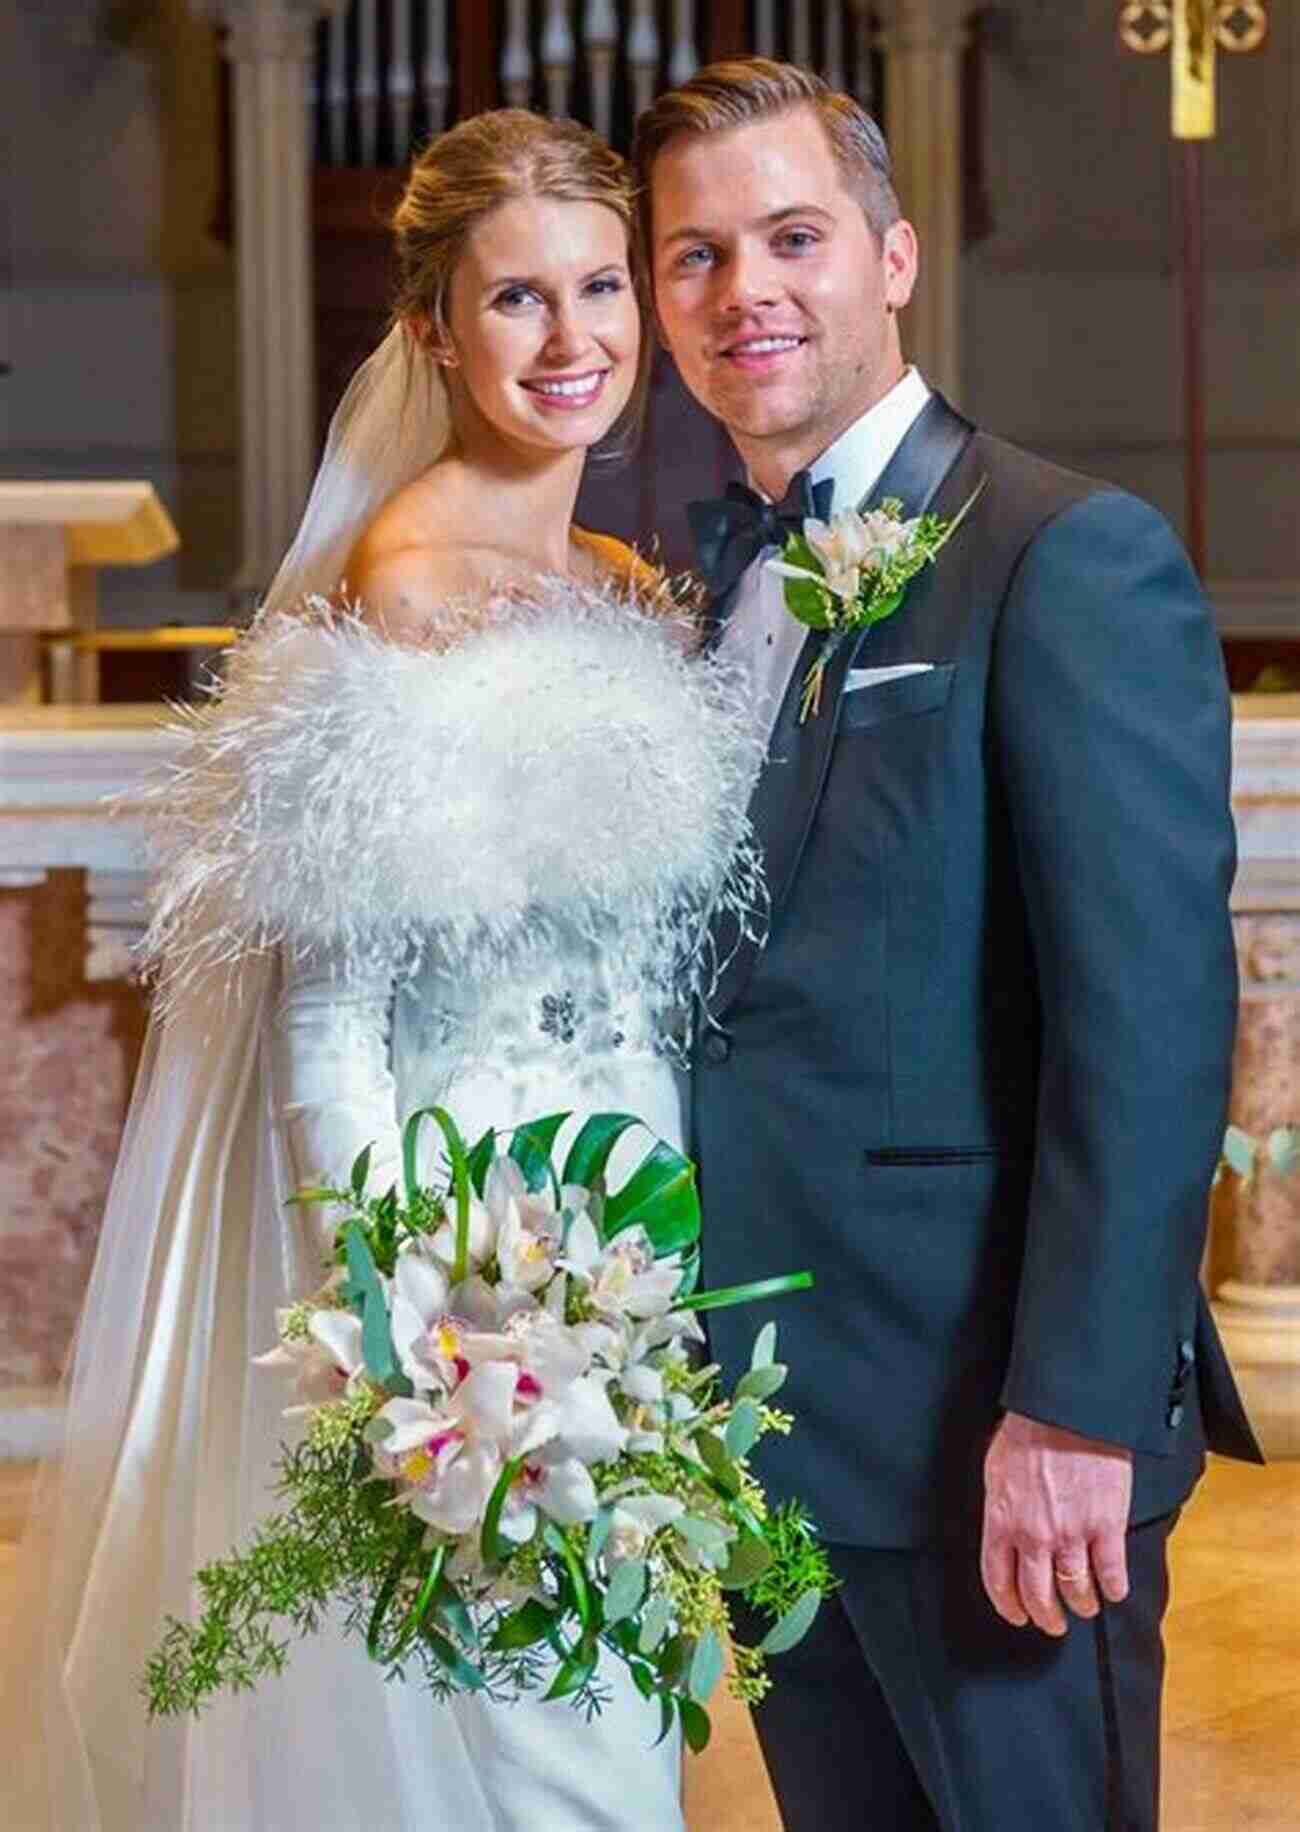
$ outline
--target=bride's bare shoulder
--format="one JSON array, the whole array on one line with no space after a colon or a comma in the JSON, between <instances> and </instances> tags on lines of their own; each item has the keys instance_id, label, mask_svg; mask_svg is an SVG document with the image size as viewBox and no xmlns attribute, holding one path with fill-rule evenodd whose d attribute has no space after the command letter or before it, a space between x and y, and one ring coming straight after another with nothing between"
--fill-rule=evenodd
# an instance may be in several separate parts
<instances>
[{"instance_id":1,"label":"bride's bare shoulder","mask_svg":"<svg viewBox=\"0 0 1300 1832\"><path fill-rule=\"evenodd\" d=\"M460 543L429 538L430 522L439 520L436 494L425 485L412 486L398 493L367 526L348 555L341 584L342 594L369 624L396 641L419 640L448 601L491 587L498 570L487 551ZM445 520L454 527L456 518L450 511Z\"/></svg>"},{"instance_id":2,"label":"bride's bare shoulder","mask_svg":"<svg viewBox=\"0 0 1300 1832\"><path fill-rule=\"evenodd\" d=\"M618 584L640 593L653 595L664 585L664 575L660 569L645 559L631 546L614 536L585 529L574 524L571 537L592 577L599 579L612 579Z\"/></svg>"},{"instance_id":3,"label":"bride's bare shoulder","mask_svg":"<svg viewBox=\"0 0 1300 1832\"><path fill-rule=\"evenodd\" d=\"M573 527L572 539L591 578L613 582L635 599L643 610L663 618L679 645L689 653L698 647L703 635L702 605L680 579L674 580L665 570L616 537Z\"/></svg>"}]
</instances>

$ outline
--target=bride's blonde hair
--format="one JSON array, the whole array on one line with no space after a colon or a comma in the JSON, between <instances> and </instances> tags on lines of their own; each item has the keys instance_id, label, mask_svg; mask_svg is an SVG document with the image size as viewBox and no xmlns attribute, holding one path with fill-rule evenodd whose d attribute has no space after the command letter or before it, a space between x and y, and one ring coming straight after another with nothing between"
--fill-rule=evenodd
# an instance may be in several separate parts
<instances>
[{"instance_id":1,"label":"bride's blonde hair","mask_svg":"<svg viewBox=\"0 0 1300 1832\"><path fill-rule=\"evenodd\" d=\"M625 228L630 266L646 326L633 189L627 164L598 134L570 119L549 119L523 109L505 108L471 116L431 141L414 161L403 196L392 217L399 276L393 317L410 325L424 318L438 336L446 333L446 310L452 277L474 227L502 204L520 197L596 203L612 210ZM605 453L614 455L631 445L643 416L653 342L643 329L636 381L630 401L606 440Z\"/></svg>"}]
</instances>

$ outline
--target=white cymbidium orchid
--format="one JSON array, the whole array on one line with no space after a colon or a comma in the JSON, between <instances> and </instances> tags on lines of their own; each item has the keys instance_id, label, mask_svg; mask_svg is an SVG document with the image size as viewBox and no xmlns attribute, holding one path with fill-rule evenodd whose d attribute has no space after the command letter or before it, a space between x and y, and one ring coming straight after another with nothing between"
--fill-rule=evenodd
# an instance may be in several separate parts
<instances>
[{"instance_id":1,"label":"white cymbidium orchid","mask_svg":"<svg viewBox=\"0 0 1300 1832\"><path fill-rule=\"evenodd\" d=\"M605 1558L611 1566L621 1562L644 1557L653 1534L685 1513L684 1503L678 1498L652 1493L623 1496L613 1505L610 1530L605 1547Z\"/></svg>"},{"instance_id":2,"label":"white cymbidium orchid","mask_svg":"<svg viewBox=\"0 0 1300 1832\"><path fill-rule=\"evenodd\" d=\"M572 1331L543 1308L513 1311L496 1332L462 1331L459 1350L471 1365L492 1361L510 1361L518 1368L517 1398L521 1404L532 1404L541 1399L556 1400L588 1369L589 1356Z\"/></svg>"},{"instance_id":3,"label":"white cymbidium orchid","mask_svg":"<svg viewBox=\"0 0 1300 1832\"><path fill-rule=\"evenodd\" d=\"M319 1406L346 1395L365 1374L361 1320L350 1310L324 1308L311 1312L308 1322L309 1338L282 1340L273 1350L254 1358L254 1365L278 1370L289 1374L298 1403L283 1410L286 1418L310 1414ZM282 1312L279 1319L282 1328L287 1313Z\"/></svg>"},{"instance_id":4,"label":"white cymbidium orchid","mask_svg":"<svg viewBox=\"0 0 1300 1832\"><path fill-rule=\"evenodd\" d=\"M446 1311L431 1320L421 1352L439 1373L443 1386L450 1388L467 1374L473 1361L494 1360L493 1345L504 1343L503 1333L514 1317L535 1315L540 1310L534 1295L507 1284L492 1285L476 1274L451 1290ZM467 1342L476 1344L473 1355L466 1346Z\"/></svg>"},{"instance_id":5,"label":"white cymbidium orchid","mask_svg":"<svg viewBox=\"0 0 1300 1832\"><path fill-rule=\"evenodd\" d=\"M592 1372L574 1381L552 1401L543 1402L554 1416L555 1442L561 1451L575 1456L587 1465L609 1461L621 1454L627 1444L628 1432L618 1419L607 1391L608 1374Z\"/></svg>"},{"instance_id":6,"label":"white cymbidium orchid","mask_svg":"<svg viewBox=\"0 0 1300 1832\"><path fill-rule=\"evenodd\" d=\"M473 1368L453 1393L436 1408L421 1399L393 1398L375 1416L390 1427L388 1435L373 1448L377 1468L408 1485L403 1500L416 1516L447 1533L464 1534L478 1527L506 1461L537 1449L554 1434L554 1420L542 1405L521 1411L516 1407L517 1367L509 1362L489 1362Z\"/></svg>"},{"instance_id":7,"label":"white cymbidium orchid","mask_svg":"<svg viewBox=\"0 0 1300 1832\"><path fill-rule=\"evenodd\" d=\"M527 1462L506 1496L501 1515L500 1530L506 1538L521 1544L531 1538L536 1528L539 1511L560 1525L574 1525L594 1518L599 1504L594 1482L587 1468L578 1458L561 1456L552 1460L546 1451Z\"/></svg>"},{"instance_id":8,"label":"white cymbidium orchid","mask_svg":"<svg viewBox=\"0 0 1300 1832\"><path fill-rule=\"evenodd\" d=\"M667 1312L681 1278L680 1256L673 1254L657 1260L645 1231L639 1225L627 1229L603 1247L590 1217L584 1214L573 1220L561 1265L587 1288L587 1295L598 1313L611 1318L647 1318Z\"/></svg>"},{"instance_id":9,"label":"white cymbidium orchid","mask_svg":"<svg viewBox=\"0 0 1300 1832\"><path fill-rule=\"evenodd\" d=\"M682 1345L686 1342L705 1343L706 1337L696 1312L685 1309L665 1312L652 1317L640 1325L631 1337L628 1349L628 1360L637 1362L656 1350L666 1349L671 1360L685 1362L688 1358Z\"/></svg>"},{"instance_id":10,"label":"white cymbidium orchid","mask_svg":"<svg viewBox=\"0 0 1300 1832\"><path fill-rule=\"evenodd\" d=\"M543 1209L535 1202L525 1208L513 1198L507 1202L497 1234L497 1257L502 1279L519 1288L535 1292L548 1284L554 1275L556 1260L560 1250L559 1216L553 1210Z\"/></svg>"},{"instance_id":11,"label":"white cymbidium orchid","mask_svg":"<svg viewBox=\"0 0 1300 1832\"><path fill-rule=\"evenodd\" d=\"M398 1254L389 1291L389 1303L392 1341L399 1365L418 1392L448 1384L449 1365L455 1359L455 1345L439 1344L438 1325L448 1311L449 1283L442 1268L417 1247L409 1247Z\"/></svg>"},{"instance_id":12,"label":"white cymbidium orchid","mask_svg":"<svg viewBox=\"0 0 1300 1832\"><path fill-rule=\"evenodd\" d=\"M472 1196L469 1203L468 1267L473 1272L481 1270L492 1257L496 1249L496 1227L485 1204ZM454 1201L448 1204L449 1216L431 1237L430 1248L449 1273L454 1269L457 1233Z\"/></svg>"},{"instance_id":13,"label":"white cymbidium orchid","mask_svg":"<svg viewBox=\"0 0 1300 1832\"><path fill-rule=\"evenodd\" d=\"M661 1372L643 1362L628 1363L617 1382L618 1388L625 1397L633 1402L629 1420L627 1447L630 1454L660 1454L664 1448L663 1423L664 1384Z\"/></svg>"}]
</instances>

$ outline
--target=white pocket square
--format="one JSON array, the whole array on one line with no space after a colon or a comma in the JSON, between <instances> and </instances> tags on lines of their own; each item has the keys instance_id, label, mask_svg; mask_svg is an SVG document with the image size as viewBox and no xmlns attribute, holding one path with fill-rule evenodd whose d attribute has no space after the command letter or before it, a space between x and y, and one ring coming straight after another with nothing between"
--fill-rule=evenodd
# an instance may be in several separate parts
<instances>
[{"instance_id":1,"label":"white pocket square","mask_svg":"<svg viewBox=\"0 0 1300 1832\"><path fill-rule=\"evenodd\" d=\"M844 691L848 693L864 688L875 686L896 679L933 670L934 664L929 662L904 664L876 668L850 669L847 675Z\"/></svg>"}]
</instances>

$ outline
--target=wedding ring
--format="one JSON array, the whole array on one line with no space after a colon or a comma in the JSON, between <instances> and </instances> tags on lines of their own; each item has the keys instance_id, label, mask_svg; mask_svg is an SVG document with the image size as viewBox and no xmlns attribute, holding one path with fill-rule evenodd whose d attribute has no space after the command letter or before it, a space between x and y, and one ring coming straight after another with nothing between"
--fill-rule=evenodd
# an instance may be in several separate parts
<instances>
[{"instance_id":1,"label":"wedding ring","mask_svg":"<svg viewBox=\"0 0 1300 1832\"><path fill-rule=\"evenodd\" d=\"M1087 1567L1063 1567L1059 1565L1054 1565L1054 1574L1059 1584L1070 1586L1086 1585L1090 1580L1090 1572Z\"/></svg>"}]
</instances>

